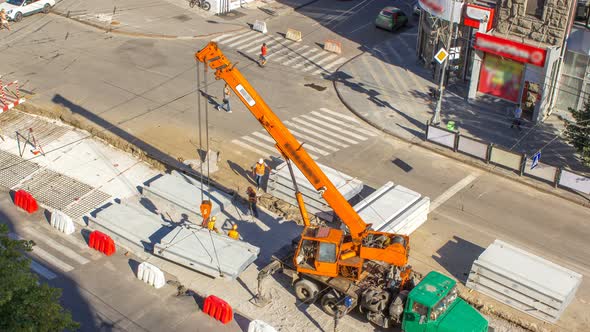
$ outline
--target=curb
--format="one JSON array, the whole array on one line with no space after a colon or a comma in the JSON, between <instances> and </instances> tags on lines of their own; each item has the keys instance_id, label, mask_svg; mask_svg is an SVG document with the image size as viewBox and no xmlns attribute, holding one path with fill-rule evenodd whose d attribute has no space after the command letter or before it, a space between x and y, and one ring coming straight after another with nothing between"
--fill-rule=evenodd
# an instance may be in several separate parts
<instances>
[{"instance_id":1,"label":"curb","mask_svg":"<svg viewBox=\"0 0 590 332\"><path fill-rule=\"evenodd\" d=\"M244 30L249 29L248 27L243 27L232 30L207 34L190 36L180 36L161 34L155 34L135 32L113 29L109 29L102 25L68 16L68 15L61 12L55 11L51 11L50 13L79 23L85 25L89 26L108 33L118 34L124 36L146 38L155 39L186 40L201 39L209 37L213 37L228 33L237 32Z\"/></svg>"},{"instance_id":2,"label":"curb","mask_svg":"<svg viewBox=\"0 0 590 332\"><path fill-rule=\"evenodd\" d=\"M439 148L433 144L427 142L419 138L412 140L402 136L376 122L364 117L343 98L341 93L338 88L338 83L335 79L333 83L337 96L344 105L349 110L359 118L373 127L387 134L405 142L416 145L438 154L477 168L482 170L522 184L537 190L563 199L579 205L583 207L590 207L590 200L584 201L571 197L565 193L555 191L545 187L539 183L531 181L525 178L506 173L494 166L483 165L477 161L471 159ZM337 68L337 72L352 61L366 53L362 52L347 61Z\"/></svg>"}]
</instances>

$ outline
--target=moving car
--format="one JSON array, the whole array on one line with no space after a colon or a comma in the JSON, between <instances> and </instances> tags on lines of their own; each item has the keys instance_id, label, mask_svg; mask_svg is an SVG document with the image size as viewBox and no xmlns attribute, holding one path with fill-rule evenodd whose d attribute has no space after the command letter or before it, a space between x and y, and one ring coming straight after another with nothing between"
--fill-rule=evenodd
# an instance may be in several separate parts
<instances>
[{"instance_id":1,"label":"moving car","mask_svg":"<svg viewBox=\"0 0 590 332\"><path fill-rule=\"evenodd\" d=\"M396 7L391 7L389 6L382 9L375 20L375 24L377 27L392 31L394 31L404 26L408 23L408 18L406 14L400 9Z\"/></svg>"},{"instance_id":2,"label":"moving car","mask_svg":"<svg viewBox=\"0 0 590 332\"><path fill-rule=\"evenodd\" d=\"M0 9L5 9L8 19L17 22L21 21L24 16L31 15L38 12L48 13L55 4L55 0L6 0L6 2L0 4Z\"/></svg>"}]
</instances>

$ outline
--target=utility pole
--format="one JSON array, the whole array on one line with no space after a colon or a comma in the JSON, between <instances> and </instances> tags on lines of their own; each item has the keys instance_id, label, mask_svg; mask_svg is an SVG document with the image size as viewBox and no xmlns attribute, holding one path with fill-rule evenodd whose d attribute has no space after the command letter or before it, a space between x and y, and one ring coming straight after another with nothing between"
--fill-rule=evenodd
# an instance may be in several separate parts
<instances>
[{"instance_id":1,"label":"utility pole","mask_svg":"<svg viewBox=\"0 0 590 332\"><path fill-rule=\"evenodd\" d=\"M442 72L440 78L439 89L439 93L437 102L436 106L431 122L433 124L440 124L440 115L442 104L443 93L445 88L444 86L445 76L450 59L451 55L451 49L450 51L451 46L453 31L454 8L455 0L448 1L451 5L451 11L449 23L449 33L447 42L448 54L449 54L443 64Z\"/></svg>"}]
</instances>

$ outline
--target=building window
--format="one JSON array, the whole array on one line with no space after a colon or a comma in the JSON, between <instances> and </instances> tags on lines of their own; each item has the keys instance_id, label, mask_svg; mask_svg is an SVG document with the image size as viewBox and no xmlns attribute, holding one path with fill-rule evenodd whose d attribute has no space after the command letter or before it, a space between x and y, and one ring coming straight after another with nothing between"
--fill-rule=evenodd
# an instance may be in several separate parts
<instances>
[{"instance_id":1,"label":"building window","mask_svg":"<svg viewBox=\"0 0 590 332\"><path fill-rule=\"evenodd\" d=\"M556 107L561 110L568 110L569 108L578 109L583 106L583 102L587 99L588 83L586 83L586 90L583 89L585 79L588 80L586 76L586 70L590 62L590 56L568 51L565 55L562 74L558 88L559 92L557 100Z\"/></svg>"},{"instance_id":2,"label":"building window","mask_svg":"<svg viewBox=\"0 0 590 332\"><path fill-rule=\"evenodd\" d=\"M526 5L526 15L534 16L540 18L542 17L544 6L545 0L527 0Z\"/></svg>"}]
</instances>

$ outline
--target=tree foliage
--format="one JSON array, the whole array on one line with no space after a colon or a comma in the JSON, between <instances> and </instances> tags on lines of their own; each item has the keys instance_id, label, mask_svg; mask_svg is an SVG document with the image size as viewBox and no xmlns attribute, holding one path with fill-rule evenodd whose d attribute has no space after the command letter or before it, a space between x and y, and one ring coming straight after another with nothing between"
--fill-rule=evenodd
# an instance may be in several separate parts
<instances>
[{"instance_id":1,"label":"tree foliage","mask_svg":"<svg viewBox=\"0 0 590 332\"><path fill-rule=\"evenodd\" d=\"M585 165L590 166L590 99L588 99L585 104L583 109L579 110L569 109L576 122L566 122L565 136L568 142L573 145L581 156L582 160Z\"/></svg>"},{"instance_id":2,"label":"tree foliage","mask_svg":"<svg viewBox=\"0 0 590 332\"><path fill-rule=\"evenodd\" d=\"M37 275L30 271L31 260L24 255L25 252L31 251L35 243L31 241L11 239L8 235L8 229L6 225L0 224L0 331L53 331L74 330L79 328L79 324L73 321L70 313L63 308L60 304L61 289L51 287L44 283L39 283Z\"/></svg>"}]
</instances>

